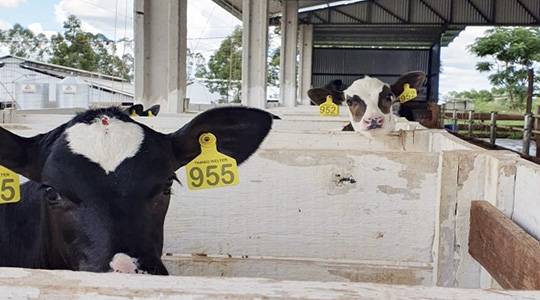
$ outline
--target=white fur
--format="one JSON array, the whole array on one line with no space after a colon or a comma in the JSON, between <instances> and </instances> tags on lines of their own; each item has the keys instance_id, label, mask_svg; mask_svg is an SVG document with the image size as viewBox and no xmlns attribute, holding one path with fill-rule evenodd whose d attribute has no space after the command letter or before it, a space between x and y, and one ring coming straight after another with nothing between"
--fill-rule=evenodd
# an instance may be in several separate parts
<instances>
[{"instance_id":1,"label":"white fur","mask_svg":"<svg viewBox=\"0 0 540 300\"><path fill-rule=\"evenodd\" d=\"M136 155L144 139L144 133L142 127L136 124L122 121L115 118L108 119L108 125L103 125L99 117L92 124L79 123L71 127L66 130L66 137L70 150L74 153L79 154L100 165L106 173L113 172L125 160Z\"/></svg>"},{"instance_id":2,"label":"white fur","mask_svg":"<svg viewBox=\"0 0 540 300\"><path fill-rule=\"evenodd\" d=\"M361 122L355 122L350 110L348 110L350 122L355 131L368 131L372 133L376 132L385 133L392 131L395 127L395 117L392 113L392 110L389 114L385 114L379 109L378 104L379 94L382 90L384 86L390 86L378 79L367 76L363 78L355 81L344 91L345 98L354 96L355 95L359 96L366 104L366 111ZM384 122L382 128L370 130L367 129L363 119L374 118L378 117L384 117Z\"/></svg>"},{"instance_id":3,"label":"white fur","mask_svg":"<svg viewBox=\"0 0 540 300\"><path fill-rule=\"evenodd\" d=\"M138 260L127 255L123 253L116 253L113 258L109 264L113 272L125 273L129 274L140 273L146 273L139 270Z\"/></svg>"}]
</instances>

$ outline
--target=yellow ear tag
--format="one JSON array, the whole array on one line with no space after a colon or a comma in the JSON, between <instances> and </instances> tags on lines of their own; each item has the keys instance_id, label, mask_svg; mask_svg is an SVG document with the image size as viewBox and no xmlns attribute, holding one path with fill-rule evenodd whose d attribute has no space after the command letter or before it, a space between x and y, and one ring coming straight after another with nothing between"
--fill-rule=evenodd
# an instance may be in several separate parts
<instances>
[{"instance_id":1,"label":"yellow ear tag","mask_svg":"<svg viewBox=\"0 0 540 300\"><path fill-rule=\"evenodd\" d=\"M334 103L333 104L333 99L331 95L327 96L326 101L319 106L321 116L338 116L340 115L339 110L339 106Z\"/></svg>"},{"instance_id":2,"label":"yellow ear tag","mask_svg":"<svg viewBox=\"0 0 540 300\"><path fill-rule=\"evenodd\" d=\"M186 172L186 176L188 183L188 188L192 190L206 189L236 185L239 183L239 179L237 163L235 159L219 152L216 145L217 141L216 136L211 133L203 133L199 138L199 142L201 146L201 153L193 160L187 164L185 168Z\"/></svg>"},{"instance_id":3,"label":"yellow ear tag","mask_svg":"<svg viewBox=\"0 0 540 300\"><path fill-rule=\"evenodd\" d=\"M413 88L410 87L410 84L406 83L405 83L403 87L404 89L401 95L399 95L399 99L401 103L404 103L414 99L417 97L417 90Z\"/></svg>"},{"instance_id":4,"label":"yellow ear tag","mask_svg":"<svg viewBox=\"0 0 540 300\"><path fill-rule=\"evenodd\" d=\"M151 112L153 111L148 111L148 117L152 117L155 115Z\"/></svg>"},{"instance_id":5,"label":"yellow ear tag","mask_svg":"<svg viewBox=\"0 0 540 300\"><path fill-rule=\"evenodd\" d=\"M21 198L20 195L20 184L19 175L12 171L0 165L0 204L4 204L15 203L19 202Z\"/></svg>"},{"instance_id":6,"label":"yellow ear tag","mask_svg":"<svg viewBox=\"0 0 540 300\"><path fill-rule=\"evenodd\" d=\"M137 117L138 116L136 112L134 111L132 111L130 115L132 117Z\"/></svg>"}]
</instances>

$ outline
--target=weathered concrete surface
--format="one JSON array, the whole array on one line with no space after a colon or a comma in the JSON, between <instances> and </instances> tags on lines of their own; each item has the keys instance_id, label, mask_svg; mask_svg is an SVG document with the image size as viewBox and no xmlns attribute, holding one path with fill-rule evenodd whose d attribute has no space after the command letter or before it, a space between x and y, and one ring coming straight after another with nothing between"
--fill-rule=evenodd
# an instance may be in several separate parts
<instances>
[{"instance_id":1,"label":"weathered concrete surface","mask_svg":"<svg viewBox=\"0 0 540 300\"><path fill-rule=\"evenodd\" d=\"M183 276L226 277L257 277L264 273L264 278L280 280L321 281L369 282L374 283L417 285L431 286L432 282L432 269L431 264L384 261L372 261L332 260L298 258L290 257L285 258L273 257L257 257L247 256L241 257L195 255L181 255L164 256L164 263L171 274Z\"/></svg>"},{"instance_id":2,"label":"weathered concrete surface","mask_svg":"<svg viewBox=\"0 0 540 300\"><path fill-rule=\"evenodd\" d=\"M105 299L109 300L134 299L259 299L358 299L371 300L375 299L430 300L448 300L453 299L466 300L479 299L500 300L521 299L525 300L540 299L540 292L527 292L453 289L415 286L382 285L366 283L277 281L269 279L230 278L226 279L195 277L175 277L119 274L117 273L103 274L63 271L52 271L3 268L0 272L0 299L39 299L46 300L69 299Z\"/></svg>"},{"instance_id":3,"label":"weathered concrete surface","mask_svg":"<svg viewBox=\"0 0 540 300\"><path fill-rule=\"evenodd\" d=\"M351 151L260 150L240 168L240 185L235 187L191 192L176 186L166 222L165 252L182 254L203 253L211 255L294 257L355 260L396 261L429 263L433 261L431 249L433 243L437 180L438 154L410 153L386 153ZM179 173L180 181L185 181L183 168Z\"/></svg>"}]
</instances>

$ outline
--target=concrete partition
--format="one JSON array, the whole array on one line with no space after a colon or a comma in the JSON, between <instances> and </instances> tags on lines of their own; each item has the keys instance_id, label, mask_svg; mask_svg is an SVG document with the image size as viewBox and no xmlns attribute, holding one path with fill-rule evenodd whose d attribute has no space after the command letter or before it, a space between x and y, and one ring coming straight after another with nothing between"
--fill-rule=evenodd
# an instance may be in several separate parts
<instances>
[{"instance_id":1,"label":"concrete partition","mask_svg":"<svg viewBox=\"0 0 540 300\"><path fill-rule=\"evenodd\" d=\"M159 276L114 274L96 274L80 272L33 270L2 268L0 272L0 297L7 299L35 299L46 300L69 299L97 299L101 300L144 299L302 299L390 299L417 300L450 300L457 299L464 300L483 299L496 300L539 299L540 292L449 289L417 286L394 286L364 283L274 281L276 280L253 278L218 278Z\"/></svg>"},{"instance_id":2,"label":"concrete partition","mask_svg":"<svg viewBox=\"0 0 540 300\"><path fill-rule=\"evenodd\" d=\"M438 159L438 154L412 153L349 151L261 150L241 168L241 185L231 188L192 192L182 188L175 191L166 223L166 253L211 257L226 257L259 259L261 263L252 262L253 266L243 276L266 277L276 276L280 279L291 279L289 273L274 274L276 266L283 265L289 260L289 268L296 266L301 276L293 279L356 280L410 284L431 284L432 248L434 234ZM218 259L221 268L210 267L204 270L198 267L199 275L212 276L227 275L237 262ZM188 259L179 260L183 267L178 270L192 270ZM179 180L184 181L182 169ZM265 258L278 258L278 262ZM191 263L198 265L198 258ZM363 270L361 265L370 266Z\"/></svg>"}]
</instances>

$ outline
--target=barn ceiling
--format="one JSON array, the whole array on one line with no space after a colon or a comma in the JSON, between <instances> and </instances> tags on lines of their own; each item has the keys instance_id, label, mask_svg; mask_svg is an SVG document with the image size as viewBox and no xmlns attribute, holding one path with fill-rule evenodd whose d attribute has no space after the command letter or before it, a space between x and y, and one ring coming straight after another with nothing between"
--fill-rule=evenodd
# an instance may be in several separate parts
<instances>
[{"instance_id":1,"label":"barn ceiling","mask_svg":"<svg viewBox=\"0 0 540 300\"><path fill-rule=\"evenodd\" d=\"M351 0L347 1L335 0L299 0L299 23L314 24L314 44L321 46L335 46L428 47L440 41L443 46L448 45L467 25L475 25L540 26L540 0ZM217 3L238 17L241 17L242 0L213 0ZM275 0L269 0L269 10L271 22L275 24L279 21L281 1Z\"/></svg>"}]
</instances>

